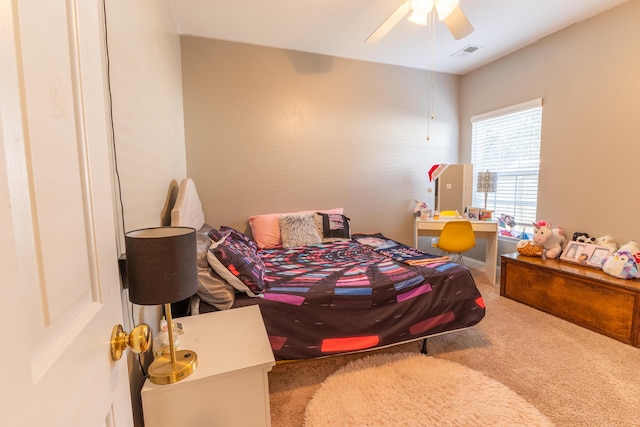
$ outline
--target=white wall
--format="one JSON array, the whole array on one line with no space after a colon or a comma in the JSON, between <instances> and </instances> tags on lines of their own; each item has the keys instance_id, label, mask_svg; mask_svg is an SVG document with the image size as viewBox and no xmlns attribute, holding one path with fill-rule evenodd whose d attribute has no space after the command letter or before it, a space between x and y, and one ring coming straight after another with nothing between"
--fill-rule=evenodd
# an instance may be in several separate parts
<instances>
[{"instance_id":1,"label":"white wall","mask_svg":"<svg viewBox=\"0 0 640 427\"><path fill-rule=\"evenodd\" d=\"M413 243L413 210L416 198L427 199L428 171L433 163L454 162L458 159L458 99L459 77L445 74L436 75L435 102L436 117L429 126L427 110L429 74L422 70L217 40L182 36L183 82L188 172L197 185L207 220L213 226L227 225L249 233L247 221L252 214L344 207L354 232L379 232L407 244ZM430 126L431 140L426 141Z\"/></svg>"},{"instance_id":2,"label":"white wall","mask_svg":"<svg viewBox=\"0 0 640 427\"><path fill-rule=\"evenodd\" d=\"M107 23L114 133L118 170L121 187L123 215L124 231L163 225L167 221L161 218L161 214L177 185L186 175L186 168L181 73L180 43L169 0L106 0ZM125 290L122 297L124 314L130 318L125 320L125 329L132 330L132 324L147 323L152 326L153 334L157 332L160 307L136 307L132 309ZM131 352L127 352L129 365L135 425L142 425L140 411L139 390L141 373L137 359ZM150 352L144 356L144 363L148 364L152 358Z\"/></svg>"},{"instance_id":3,"label":"white wall","mask_svg":"<svg viewBox=\"0 0 640 427\"><path fill-rule=\"evenodd\" d=\"M154 1L150 0L131 1L121 0L107 0L109 48L113 102L115 135L118 169L122 185L125 231L141 228L161 225L161 214L172 180L178 182L186 176L186 169L180 43L169 0Z\"/></svg>"},{"instance_id":4,"label":"white wall","mask_svg":"<svg viewBox=\"0 0 640 427\"><path fill-rule=\"evenodd\" d=\"M640 230L637 219L640 208L637 185L640 156L638 121L640 90L640 60L637 43L640 38L640 1L629 1L607 12L554 34L510 55L463 76L461 80L461 161L470 161L471 116L539 97L543 98L542 136L538 207L538 217L564 228L571 236L574 231L588 232L592 236L612 235L619 244L640 239Z\"/></svg>"}]
</instances>

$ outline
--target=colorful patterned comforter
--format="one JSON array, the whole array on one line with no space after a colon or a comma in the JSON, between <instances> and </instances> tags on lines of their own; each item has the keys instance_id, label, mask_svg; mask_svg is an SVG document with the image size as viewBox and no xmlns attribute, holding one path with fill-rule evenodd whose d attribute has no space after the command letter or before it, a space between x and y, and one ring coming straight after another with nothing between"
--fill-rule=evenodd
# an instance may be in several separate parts
<instances>
[{"instance_id":1,"label":"colorful patterned comforter","mask_svg":"<svg viewBox=\"0 0 640 427\"><path fill-rule=\"evenodd\" d=\"M267 249L260 252L266 268L265 282L267 289L259 298L237 298L236 306L259 303L275 359L304 359L382 347L474 325L484 317L485 312L483 300L468 269L464 266L448 262L436 262L425 265L412 265L394 260L364 245L354 242L338 242L329 244L282 249Z\"/></svg>"}]
</instances>

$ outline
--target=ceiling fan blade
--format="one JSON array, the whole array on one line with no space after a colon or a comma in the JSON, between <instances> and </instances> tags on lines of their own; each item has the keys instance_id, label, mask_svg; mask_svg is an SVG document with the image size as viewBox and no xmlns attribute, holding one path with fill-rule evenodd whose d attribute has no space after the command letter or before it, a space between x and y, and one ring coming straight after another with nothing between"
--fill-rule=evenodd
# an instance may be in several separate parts
<instances>
[{"instance_id":1,"label":"ceiling fan blade","mask_svg":"<svg viewBox=\"0 0 640 427\"><path fill-rule=\"evenodd\" d=\"M474 29L473 27L462 11L458 5L454 10L448 17L443 20L443 21L455 39L459 40L473 33Z\"/></svg>"},{"instance_id":2,"label":"ceiling fan blade","mask_svg":"<svg viewBox=\"0 0 640 427\"><path fill-rule=\"evenodd\" d=\"M402 4L379 26L376 29L365 41L365 43L374 43L380 40L411 10L411 0L407 0Z\"/></svg>"}]
</instances>

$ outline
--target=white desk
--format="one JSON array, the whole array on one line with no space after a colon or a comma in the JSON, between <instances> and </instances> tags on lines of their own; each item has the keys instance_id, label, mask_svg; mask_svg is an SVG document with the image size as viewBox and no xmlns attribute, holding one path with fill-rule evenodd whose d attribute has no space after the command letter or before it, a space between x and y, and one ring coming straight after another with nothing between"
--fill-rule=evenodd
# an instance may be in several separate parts
<instances>
[{"instance_id":1,"label":"white desk","mask_svg":"<svg viewBox=\"0 0 640 427\"><path fill-rule=\"evenodd\" d=\"M477 239L482 239L486 241L485 262L485 271L487 276L492 283L496 284L496 274L498 243L498 223L495 221L483 221L471 220L471 224ZM417 218L415 222L414 247L418 249L418 240L419 236L431 236L438 237L446 222L460 220L453 218L442 218L438 220Z\"/></svg>"}]
</instances>

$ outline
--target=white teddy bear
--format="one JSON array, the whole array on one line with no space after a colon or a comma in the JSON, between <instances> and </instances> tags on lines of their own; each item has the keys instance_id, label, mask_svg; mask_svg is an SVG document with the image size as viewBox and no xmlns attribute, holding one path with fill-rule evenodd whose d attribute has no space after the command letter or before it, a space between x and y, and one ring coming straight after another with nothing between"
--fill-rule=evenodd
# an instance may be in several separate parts
<instances>
[{"instance_id":1,"label":"white teddy bear","mask_svg":"<svg viewBox=\"0 0 640 427\"><path fill-rule=\"evenodd\" d=\"M601 246L605 247L611 251L612 253L617 251L618 249L618 245L610 235L605 235L596 239L595 244Z\"/></svg>"},{"instance_id":2,"label":"white teddy bear","mask_svg":"<svg viewBox=\"0 0 640 427\"><path fill-rule=\"evenodd\" d=\"M633 240L621 246L618 250L621 251L625 251L629 252L633 254L640 253L640 245L635 241Z\"/></svg>"}]
</instances>

